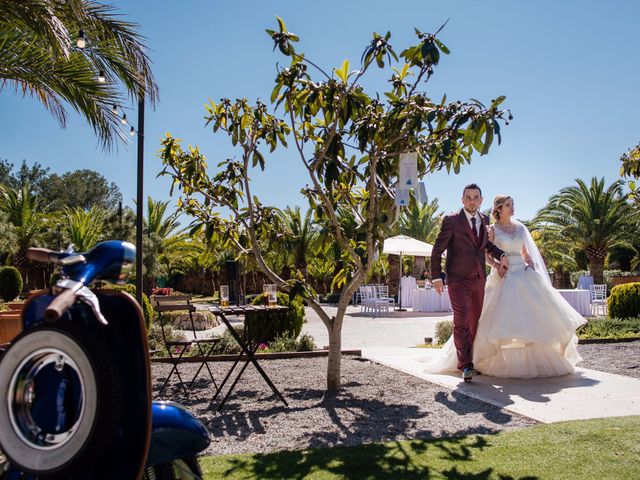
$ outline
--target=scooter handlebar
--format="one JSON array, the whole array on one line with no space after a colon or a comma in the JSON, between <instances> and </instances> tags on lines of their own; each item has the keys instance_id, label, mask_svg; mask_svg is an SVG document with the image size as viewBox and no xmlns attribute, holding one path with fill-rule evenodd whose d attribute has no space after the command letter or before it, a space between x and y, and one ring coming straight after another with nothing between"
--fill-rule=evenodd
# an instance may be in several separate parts
<instances>
[{"instance_id":1,"label":"scooter handlebar","mask_svg":"<svg viewBox=\"0 0 640 480\"><path fill-rule=\"evenodd\" d=\"M59 253L53 250L48 249L44 248L40 248L32 247L27 250L26 256L31 260L46 263L50 263L56 260Z\"/></svg>"},{"instance_id":2,"label":"scooter handlebar","mask_svg":"<svg viewBox=\"0 0 640 480\"><path fill-rule=\"evenodd\" d=\"M62 291L59 295L55 297L44 312L44 317L47 322L57 322L67 309L69 309L74 304L77 298L77 292L72 289L67 289Z\"/></svg>"}]
</instances>

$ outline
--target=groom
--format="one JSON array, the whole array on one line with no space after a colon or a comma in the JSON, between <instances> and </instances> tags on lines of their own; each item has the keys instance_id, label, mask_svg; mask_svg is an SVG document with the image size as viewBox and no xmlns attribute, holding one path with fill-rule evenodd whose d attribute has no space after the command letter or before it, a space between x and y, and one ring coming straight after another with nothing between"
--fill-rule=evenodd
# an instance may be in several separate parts
<instances>
[{"instance_id":1,"label":"groom","mask_svg":"<svg viewBox=\"0 0 640 480\"><path fill-rule=\"evenodd\" d=\"M474 368L472 361L472 349L484 300L485 278L485 251L499 261L498 273L503 277L508 269L508 261L505 253L488 240L487 228L490 220L479 211L483 199L480 187L476 184L471 184L464 187L462 200L463 208L458 212L444 217L439 235L432 249L431 260L432 281L437 294L443 294L443 283L440 278L441 270L441 259L443 252L447 250L446 271L449 295L453 311L453 334L458 360L458 369L462 371L464 382L470 381L472 377L479 374Z\"/></svg>"}]
</instances>

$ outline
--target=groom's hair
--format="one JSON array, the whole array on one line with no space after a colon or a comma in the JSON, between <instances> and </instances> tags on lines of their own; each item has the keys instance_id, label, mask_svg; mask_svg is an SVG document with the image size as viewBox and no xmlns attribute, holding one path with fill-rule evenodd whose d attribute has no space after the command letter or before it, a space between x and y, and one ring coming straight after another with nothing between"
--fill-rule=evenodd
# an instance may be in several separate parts
<instances>
[{"instance_id":1,"label":"groom's hair","mask_svg":"<svg viewBox=\"0 0 640 480\"><path fill-rule=\"evenodd\" d=\"M466 185L463 190L463 198L467 189L475 189L479 191L480 192L480 196L482 196L482 191L480 187L475 183L471 183L471 184Z\"/></svg>"}]
</instances>

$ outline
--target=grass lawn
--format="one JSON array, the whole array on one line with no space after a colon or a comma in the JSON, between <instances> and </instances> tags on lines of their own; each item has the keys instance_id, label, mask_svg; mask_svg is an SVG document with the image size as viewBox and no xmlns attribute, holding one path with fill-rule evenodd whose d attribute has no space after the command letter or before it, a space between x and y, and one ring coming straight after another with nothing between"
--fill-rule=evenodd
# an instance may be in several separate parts
<instances>
[{"instance_id":1,"label":"grass lawn","mask_svg":"<svg viewBox=\"0 0 640 480\"><path fill-rule=\"evenodd\" d=\"M570 422L543 425L491 435L474 435L458 438L407 441L302 451L284 451L268 454L251 454L201 458L205 478L245 479L252 478L287 479L313 478L318 479L378 479L514 479L640 479L640 416Z\"/></svg>"}]
</instances>

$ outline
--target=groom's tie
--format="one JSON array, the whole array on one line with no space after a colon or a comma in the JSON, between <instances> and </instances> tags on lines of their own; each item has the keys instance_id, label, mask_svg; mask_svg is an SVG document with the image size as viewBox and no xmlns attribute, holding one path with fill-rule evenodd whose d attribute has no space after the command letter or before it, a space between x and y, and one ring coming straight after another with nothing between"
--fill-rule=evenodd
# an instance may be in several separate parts
<instances>
[{"instance_id":1,"label":"groom's tie","mask_svg":"<svg viewBox=\"0 0 640 480\"><path fill-rule=\"evenodd\" d=\"M478 234L476 227L476 217L472 217L471 219L472 225L472 229L475 241L477 242L479 237Z\"/></svg>"}]
</instances>

